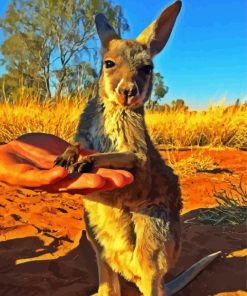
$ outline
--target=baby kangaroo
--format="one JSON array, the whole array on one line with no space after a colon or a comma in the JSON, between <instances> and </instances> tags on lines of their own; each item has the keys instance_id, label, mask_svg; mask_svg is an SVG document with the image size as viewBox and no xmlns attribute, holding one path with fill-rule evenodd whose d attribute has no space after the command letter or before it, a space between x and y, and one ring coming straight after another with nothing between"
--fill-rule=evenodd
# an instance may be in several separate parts
<instances>
[{"instance_id":1,"label":"baby kangaroo","mask_svg":"<svg viewBox=\"0 0 247 296\"><path fill-rule=\"evenodd\" d=\"M99 276L99 286L97 295L106 296L119 296L121 292L118 278L119 274L136 285L144 296L162 296L174 293L185 285L219 253L203 260L182 275L178 280L165 287L164 282L164 276L175 263L178 257L180 248L180 212L182 205L180 189L177 176L173 172L164 162L153 144L147 131L144 119L144 104L149 98L152 87L153 64L152 58L163 49L168 40L181 7L181 2L177 1L164 10L159 17L138 36L136 40L121 40L102 14L98 14L95 19L97 29L102 45L102 69L99 84L99 92L97 97L89 101L81 117L75 138L78 144L70 146L54 163L66 167L71 171L86 172L98 167L127 169L133 172L135 178L134 182L126 187L110 191L91 194L85 197L85 217L87 236L96 252ZM78 160L80 146L101 152Z\"/></svg>"}]
</instances>

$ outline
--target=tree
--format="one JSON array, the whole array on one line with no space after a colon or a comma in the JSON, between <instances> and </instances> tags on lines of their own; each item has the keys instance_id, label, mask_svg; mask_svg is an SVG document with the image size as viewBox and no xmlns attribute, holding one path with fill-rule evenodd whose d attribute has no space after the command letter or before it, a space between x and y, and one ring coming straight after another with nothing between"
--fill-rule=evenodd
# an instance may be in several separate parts
<instances>
[{"instance_id":1,"label":"tree","mask_svg":"<svg viewBox=\"0 0 247 296\"><path fill-rule=\"evenodd\" d=\"M173 100L171 103L171 109L174 110L181 110L186 111L188 110L188 106L186 105L184 100L182 99L175 99L177 100Z\"/></svg>"},{"instance_id":2,"label":"tree","mask_svg":"<svg viewBox=\"0 0 247 296\"><path fill-rule=\"evenodd\" d=\"M148 109L154 109L158 107L161 99L166 95L168 91L168 87L164 85L163 76L158 72L157 72L153 74L153 88L151 96L151 98L148 103L147 106Z\"/></svg>"},{"instance_id":3,"label":"tree","mask_svg":"<svg viewBox=\"0 0 247 296\"><path fill-rule=\"evenodd\" d=\"M12 0L9 5L5 16L0 22L0 26L3 30L6 36L1 48L2 53L6 62L6 69L9 74L14 73L18 73L15 79L18 86L31 87L35 89L40 88L43 96L50 97L53 91L59 97L74 84L74 90L78 88L78 85L71 81L79 72L83 74L88 73L89 65L93 68L97 65L95 45L93 40L96 33L94 22L94 16L96 12L103 12L120 33L129 28L128 24L119 5L115 6L108 0L69 0L65 1L61 0ZM9 82L5 75L5 87Z\"/></svg>"},{"instance_id":4,"label":"tree","mask_svg":"<svg viewBox=\"0 0 247 296\"><path fill-rule=\"evenodd\" d=\"M236 108L240 106L241 104L240 98L237 98L235 102L235 106Z\"/></svg>"},{"instance_id":5,"label":"tree","mask_svg":"<svg viewBox=\"0 0 247 296\"><path fill-rule=\"evenodd\" d=\"M7 39L6 39L1 48L4 56L7 62L6 68L7 72L0 78L4 83L6 89L7 86L7 91L8 95L16 92L19 88L24 87L27 89L40 90L45 89L45 82L40 74L40 69L39 64L37 61L38 57L37 52L35 49L38 45L33 39L28 36L23 37L21 33L17 33L12 35Z\"/></svg>"}]
</instances>

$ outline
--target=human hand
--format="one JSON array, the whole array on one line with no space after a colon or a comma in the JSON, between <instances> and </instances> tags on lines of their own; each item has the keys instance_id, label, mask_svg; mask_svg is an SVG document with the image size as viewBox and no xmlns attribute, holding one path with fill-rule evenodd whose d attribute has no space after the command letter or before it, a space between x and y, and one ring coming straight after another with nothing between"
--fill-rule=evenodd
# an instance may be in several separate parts
<instances>
[{"instance_id":1,"label":"human hand","mask_svg":"<svg viewBox=\"0 0 247 296\"><path fill-rule=\"evenodd\" d=\"M75 174L69 174L65 168L59 166L53 167L53 163L57 156L63 153L69 144L65 141L53 135L41 133L26 134L6 144L0 145L0 180L12 185L41 189L50 192L72 191L78 193L84 194L101 190L110 190L116 188L125 186L133 182L133 177L131 173L121 170L115 170L100 168L95 173ZM84 150L81 154L88 155L95 151Z\"/></svg>"}]
</instances>

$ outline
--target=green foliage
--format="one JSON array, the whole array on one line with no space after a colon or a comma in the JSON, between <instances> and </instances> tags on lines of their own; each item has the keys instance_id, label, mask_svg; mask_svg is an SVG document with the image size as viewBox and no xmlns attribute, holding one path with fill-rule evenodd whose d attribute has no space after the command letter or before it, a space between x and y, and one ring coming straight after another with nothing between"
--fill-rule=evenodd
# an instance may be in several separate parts
<instances>
[{"instance_id":1,"label":"green foliage","mask_svg":"<svg viewBox=\"0 0 247 296\"><path fill-rule=\"evenodd\" d=\"M160 109L161 106L159 104L160 100L166 95L168 91L168 86L167 88L164 84L163 77L159 72L157 72L153 74L153 88L151 96L151 98L147 104L147 109L155 110Z\"/></svg>"},{"instance_id":2,"label":"green foliage","mask_svg":"<svg viewBox=\"0 0 247 296\"><path fill-rule=\"evenodd\" d=\"M186 111L188 110L188 106L186 106L185 101L182 99L175 99L177 100L173 100L171 103L171 109L174 110L181 110Z\"/></svg>"},{"instance_id":3,"label":"green foliage","mask_svg":"<svg viewBox=\"0 0 247 296\"><path fill-rule=\"evenodd\" d=\"M0 78L1 87L0 96L10 97L17 89L32 88L37 92L38 90L43 97L50 97L53 92L59 97L70 92L74 92L79 89L83 89L95 80L95 68L98 63L96 56L95 44L94 37L96 33L94 22L94 15L98 12L104 13L120 33L125 30L128 30L128 24L123 15L122 8L118 5L114 6L109 0L59 0L55 1L51 0L12 0L9 5L6 12L6 16L0 20L0 26L3 30L6 36L1 48L2 53L6 66L7 73ZM83 81L74 77L84 77Z\"/></svg>"}]
</instances>

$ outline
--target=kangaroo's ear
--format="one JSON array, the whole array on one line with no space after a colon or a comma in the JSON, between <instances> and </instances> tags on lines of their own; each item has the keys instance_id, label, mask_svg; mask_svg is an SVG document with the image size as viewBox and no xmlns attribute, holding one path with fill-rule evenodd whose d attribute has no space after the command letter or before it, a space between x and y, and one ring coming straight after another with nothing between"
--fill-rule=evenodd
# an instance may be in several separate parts
<instances>
[{"instance_id":1,"label":"kangaroo's ear","mask_svg":"<svg viewBox=\"0 0 247 296\"><path fill-rule=\"evenodd\" d=\"M163 49L167 42L171 33L177 17L181 8L182 4L182 2L181 1L177 1L165 9L163 11L159 17L153 22L138 36L136 40L141 43L146 45L150 48L150 52L152 56L156 55L158 53Z\"/></svg>"},{"instance_id":2,"label":"kangaroo's ear","mask_svg":"<svg viewBox=\"0 0 247 296\"><path fill-rule=\"evenodd\" d=\"M108 21L106 18L103 14L97 14L95 17L95 22L98 34L101 41L103 47L106 48L108 47L109 42L113 39L120 39L118 35L113 28L108 22Z\"/></svg>"}]
</instances>

